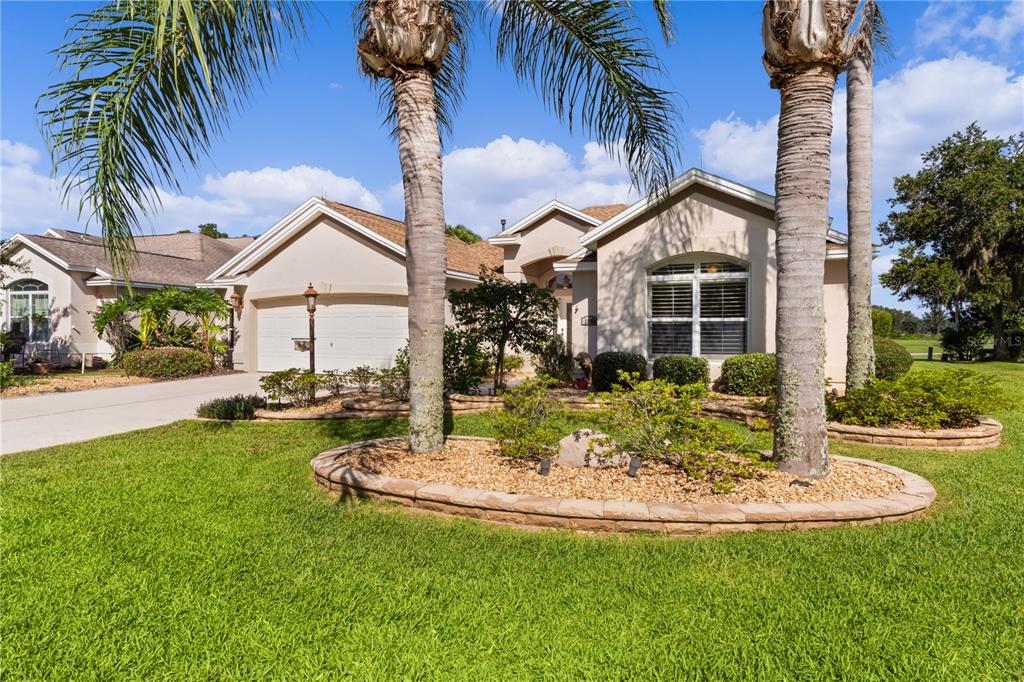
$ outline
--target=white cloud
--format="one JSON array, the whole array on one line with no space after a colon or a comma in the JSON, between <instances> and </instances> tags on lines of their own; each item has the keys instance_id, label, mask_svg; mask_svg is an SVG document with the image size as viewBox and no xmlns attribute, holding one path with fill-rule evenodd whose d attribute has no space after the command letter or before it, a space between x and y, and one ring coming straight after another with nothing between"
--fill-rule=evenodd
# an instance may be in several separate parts
<instances>
[{"instance_id":1,"label":"white cloud","mask_svg":"<svg viewBox=\"0 0 1024 682\"><path fill-rule=\"evenodd\" d=\"M309 196L321 195L373 211L381 211L381 202L357 180L338 176L328 170L306 166L296 166L288 169L268 167L255 171L234 171L224 175L208 176L204 179L202 194L180 194L162 190L157 193L162 209L143 222L141 232L170 232L208 222L216 223L232 234L260 234ZM61 178L52 180L37 168L41 155L34 147L4 139L0 148L3 163L0 167L0 226L5 236L19 231L36 232L55 226L82 229L90 227L72 211L67 210L61 205L59 189Z\"/></svg>"},{"instance_id":2,"label":"white cloud","mask_svg":"<svg viewBox=\"0 0 1024 682\"><path fill-rule=\"evenodd\" d=\"M714 121L708 128L694 131L695 136L700 140L702 147L702 166L715 170L734 180L770 189L775 168L778 116L750 124L730 113L726 118Z\"/></svg>"},{"instance_id":3,"label":"white cloud","mask_svg":"<svg viewBox=\"0 0 1024 682\"><path fill-rule=\"evenodd\" d=\"M920 155L942 139L976 121L991 134L1005 136L1019 130L1024 117L1024 79L1006 67L969 55L958 55L953 57L909 64L892 76L876 83L874 95L874 151L875 219L881 219L894 176L914 171L920 167ZM779 117L749 123L730 115L695 133L701 141L705 167L728 177L772 191ZM835 96L833 113L831 212L839 226L845 225L845 201L846 107L845 90L839 90Z\"/></svg>"},{"instance_id":4,"label":"white cloud","mask_svg":"<svg viewBox=\"0 0 1024 682\"><path fill-rule=\"evenodd\" d=\"M354 178L340 177L329 170L321 168L301 165L285 169L268 167L255 171L237 170L224 175L206 176L203 185L203 191L222 197L234 199L243 199L253 204L297 204L312 196L321 196L377 212L381 211L381 205L375 196Z\"/></svg>"},{"instance_id":5,"label":"white cloud","mask_svg":"<svg viewBox=\"0 0 1024 682\"><path fill-rule=\"evenodd\" d=\"M1018 0L1003 3L1003 12L999 14L990 12L979 16L974 15L975 6L966 2L931 2L916 22L915 37L918 47L937 46L943 48L948 52L956 52L968 44L981 48L991 46L1003 52L1008 52L1019 46L1024 30L1024 4Z\"/></svg>"},{"instance_id":6,"label":"white cloud","mask_svg":"<svg viewBox=\"0 0 1024 682\"><path fill-rule=\"evenodd\" d=\"M585 145L582 161L575 159L570 153L553 143L525 138L515 139L505 135L482 146L456 149L444 156L444 175L446 219L449 223L464 223L486 236L494 235L499 229L499 220L505 217L511 224L554 197L574 207L633 201L628 176L614 156L610 157L600 145L592 142ZM401 184L388 193L397 197L400 205Z\"/></svg>"},{"instance_id":7,"label":"white cloud","mask_svg":"<svg viewBox=\"0 0 1024 682\"><path fill-rule=\"evenodd\" d=\"M26 165L30 166L38 161L40 157L39 151L25 144L4 139L0 141L0 163L4 166L21 166Z\"/></svg>"}]
</instances>

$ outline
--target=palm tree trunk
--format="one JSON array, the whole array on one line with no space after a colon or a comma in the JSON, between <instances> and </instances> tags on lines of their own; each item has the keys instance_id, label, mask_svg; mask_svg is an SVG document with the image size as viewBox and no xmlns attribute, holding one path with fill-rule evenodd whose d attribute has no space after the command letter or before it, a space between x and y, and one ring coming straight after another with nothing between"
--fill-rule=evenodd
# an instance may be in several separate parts
<instances>
[{"instance_id":1,"label":"palm tree trunk","mask_svg":"<svg viewBox=\"0 0 1024 682\"><path fill-rule=\"evenodd\" d=\"M393 79L398 123L399 158L403 176L405 209L410 375L410 450L415 453L436 451L443 446L443 351L444 305L446 290L446 247L442 193L441 143L437 124L433 78L425 68L411 68Z\"/></svg>"},{"instance_id":2,"label":"palm tree trunk","mask_svg":"<svg viewBox=\"0 0 1024 682\"><path fill-rule=\"evenodd\" d=\"M868 57L862 54L852 58L846 71L847 93L847 202L849 239L848 260L848 323L846 381L847 388L861 388L874 373L874 356L871 312L872 244L872 112L873 108L872 69Z\"/></svg>"},{"instance_id":3,"label":"palm tree trunk","mask_svg":"<svg viewBox=\"0 0 1024 682\"><path fill-rule=\"evenodd\" d=\"M823 288L830 172L831 109L836 76L835 69L826 65L813 64L796 68L780 82L781 106L778 134L775 210L778 282L776 335L777 357L777 402L774 453L781 459L780 470L814 478L826 477L829 470L824 401L824 370L825 348Z\"/></svg>"}]
</instances>

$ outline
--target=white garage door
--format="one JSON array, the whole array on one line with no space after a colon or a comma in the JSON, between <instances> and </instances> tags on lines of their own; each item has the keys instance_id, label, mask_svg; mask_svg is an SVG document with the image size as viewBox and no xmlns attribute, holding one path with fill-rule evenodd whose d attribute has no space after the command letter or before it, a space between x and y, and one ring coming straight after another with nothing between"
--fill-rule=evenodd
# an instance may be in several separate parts
<instances>
[{"instance_id":1,"label":"white garage door","mask_svg":"<svg viewBox=\"0 0 1024 682\"><path fill-rule=\"evenodd\" d=\"M318 371L333 369L345 370L361 365L369 365L382 368L392 366L397 352L405 345L408 334L406 300L402 297L335 297L321 296L317 301L316 322L316 367ZM308 352L295 350L295 338L308 338L308 316L303 298L263 303L258 307L257 330L258 371L267 372L297 367L308 368L309 358Z\"/></svg>"}]
</instances>

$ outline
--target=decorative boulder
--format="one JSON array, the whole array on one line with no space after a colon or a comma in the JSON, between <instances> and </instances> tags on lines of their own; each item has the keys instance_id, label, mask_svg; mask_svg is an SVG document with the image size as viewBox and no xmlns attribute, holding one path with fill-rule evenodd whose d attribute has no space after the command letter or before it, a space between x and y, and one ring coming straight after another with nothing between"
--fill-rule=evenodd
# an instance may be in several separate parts
<instances>
[{"instance_id":1,"label":"decorative boulder","mask_svg":"<svg viewBox=\"0 0 1024 682\"><path fill-rule=\"evenodd\" d=\"M580 467L625 466L629 459L616 454L610 454L608 446L594 443L592 455L590 452L592 440L606 438L606 434L598 433L588 429L583 429L568 435L559 442L558 454L555 460L560 466L580 468Z\"/></svg>"}]
</instances>

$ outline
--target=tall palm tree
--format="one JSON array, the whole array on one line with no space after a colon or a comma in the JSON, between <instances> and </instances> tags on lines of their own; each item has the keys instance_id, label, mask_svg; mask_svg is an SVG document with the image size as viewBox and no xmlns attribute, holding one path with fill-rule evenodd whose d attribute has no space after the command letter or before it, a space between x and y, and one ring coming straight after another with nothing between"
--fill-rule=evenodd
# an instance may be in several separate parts
<instances>
[{"instance_id":1,"label":"tall palm tree","mask_svg":"<svg viewBox=\"0 0 1024 682\"><path fill-rule=\"evenodd\" d=\"M847 100L847 202L849 244L848 253L848 321L846 378L846 388L861 388L874 373L874 362L871 291L873 249L872 238L873 67L876 48L888 50L888 39L884 18L875 0L864 0L857 29L850 35L847 50L849 60L846 71Z\"/></svg>"},{"instance_id":2,"label":"tall palm tree","mask_svg":"<svg viewBox=\"0 0 1024 682\"><path fill-rule=\"evenodd\" d=\"M445 283L445 252L440 130L449 127L462 96L467 56L465 43L477 20L489 20L499 62L510 66L520 81L533 86L550 110L573 126L579 125L615 155L619 145L635 186L643 191L667 186L674 172L677 114L665 91L647 82L661 68L627 1L611 0L579 3L568 0L497 0L485 4L453 0L363 0L354 11L362 70L381 85L382 103L397 138L405 192L411 381L410 448L418 453L437 449L443 444L442 353ZM158 208L157 185L175 187L178 166L197 166L210 144L268 74L285 45L302 37L312 12L306 3L235 0L112 0L99 8L77 16L57 56L69 79L53 86L41 97L40 112L56 169L66 168L65 201L79 195L79 211L97 219L114 263L124 271L131 260L133 232L140 216ZM654 3L666 39L672 27L665 0Z\"/></svg>"},{"instance_id":3,"label":"tall palm tree","mask_svg":"<svg viewBox=\"0 0 1024 682\"><path fill-rule=\"evenodd\" d=\"M825 477L829 469L823 388L825 350L823 288L828 209L833 94L838 73L845 64L844 41L854 14L855 2L840 0L766 0L763 10L762 34L765 50L763 62L781 99L775 189L776 254L778 271L776 329L777 376L777 400L774 450L783 470L809 477Z\"/></svg>"}]
</instances>

